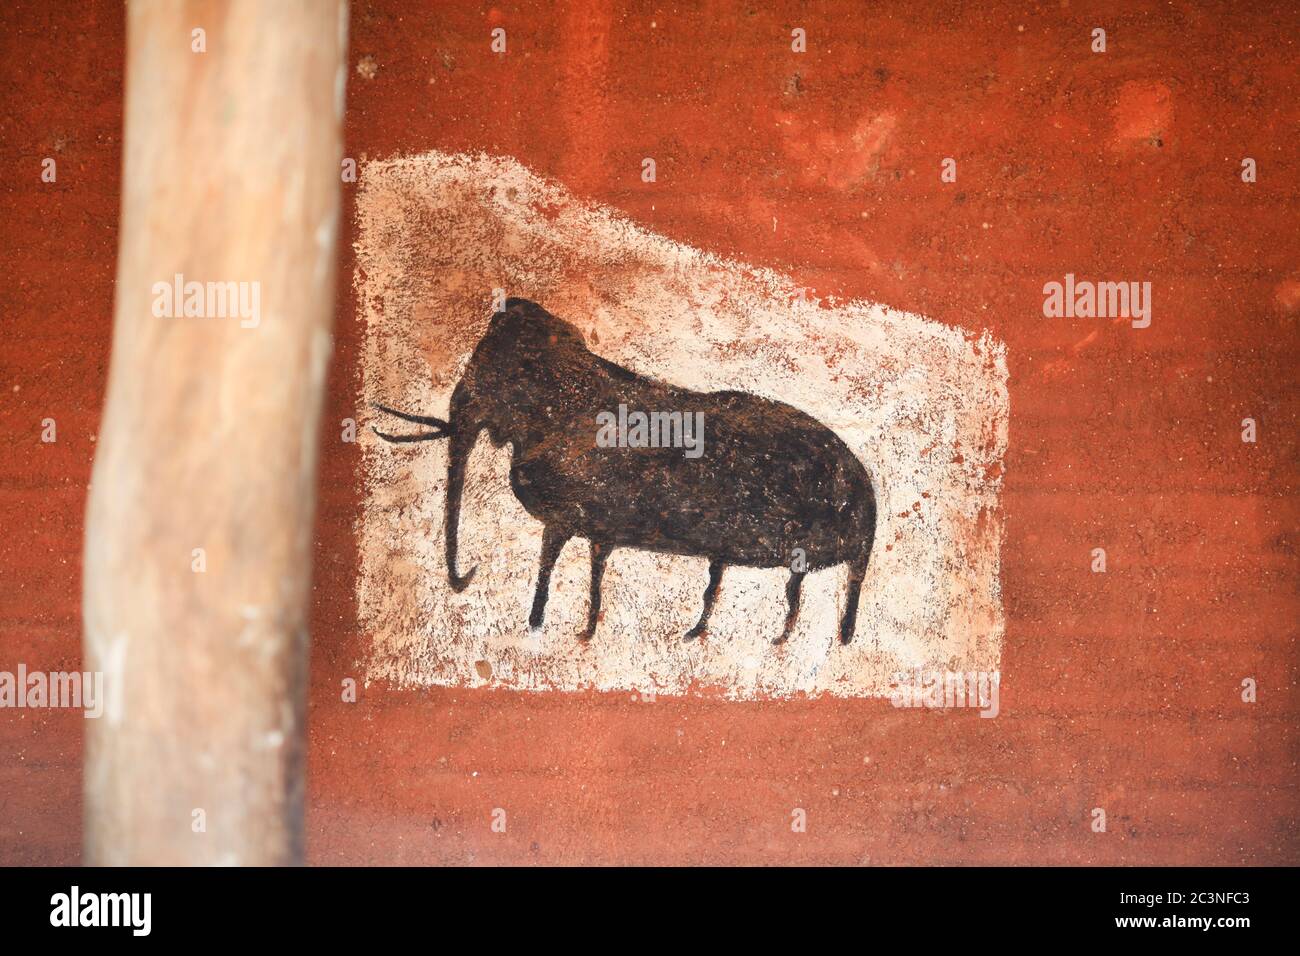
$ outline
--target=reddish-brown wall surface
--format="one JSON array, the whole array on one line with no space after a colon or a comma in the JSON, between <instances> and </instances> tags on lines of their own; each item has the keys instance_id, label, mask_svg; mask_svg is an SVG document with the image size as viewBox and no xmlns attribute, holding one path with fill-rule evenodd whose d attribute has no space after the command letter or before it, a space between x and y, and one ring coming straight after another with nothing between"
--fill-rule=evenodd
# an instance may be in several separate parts
<instances>
[{"instance_id":1,"label":"reddish-brown wall surface","mask_svg":"<svg viewBox=\"0 0 1300 956\"><path fill-rule=\"evenodd\" d=\"M771 13L767 4L523 3L482 10L468 3L353 2L346 153L376 158L431 149L503 153L671 238L791 275L820 295L870 298L1007 342L1012 416L1004 489L1002 715L993 720L845 698L755 702L475 690L362 688L357 704L340 702L340 680L362 674L354 595L359 449L337 439L358 398L359 327L351 285L351 184L322 469L313 618L308 854L311 863L1300 863L1297 778L1297 314L1299 307L1297 10L1292 4L1045 3L1041 4L834 3ZM121 3L22 0L0 10L0 260L0 669L72 670L80 664L80 554L84 503L105 385L117 236L124 28ZM67 863L79 860L81 716L70 711L0 710L0 863ZM1042 285L1065 275L1153 283L1153 325L1042 317ZM493 26L507 29L507 55L488 49ZM942 158L958 160L958 183L940 183ZM1108 573L1091 573L1091 549L1106 548ZM807 29L808 53L791 53L792 28ZM1258 443L1241 442L1242 418L1258 420ZM45 156L58 160L58 183L39 180ZM1241 182L1242 158L1258 161L1258 183ZM1107 29L1107 53L1089 51L1095 26ZM657 159L658 182L640 181L644 156ZM1107 833L1090 829L1093 807L1108 811ZM1241 702L1245 677L1258 681L1258 703ZM791 832L794 807L807 809L807 833ZM45 417L57 420L58 442L40 442ZM493 808L508 811L507 832L491 831ZM219 4L213 3L208 45L219 43Z\"/></svg>"}]
</instances>

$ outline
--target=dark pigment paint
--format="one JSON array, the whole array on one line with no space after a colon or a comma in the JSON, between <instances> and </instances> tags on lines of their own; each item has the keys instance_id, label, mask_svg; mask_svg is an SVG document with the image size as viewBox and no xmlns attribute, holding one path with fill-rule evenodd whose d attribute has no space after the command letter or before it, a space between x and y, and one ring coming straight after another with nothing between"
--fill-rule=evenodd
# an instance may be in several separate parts
<instances>
[{"instance_id":1,"label":"dark pigment paint","mask_svg":"<svg viewBox=\"0 0 1300 956\"><path fill-rule=\"evenodd\" d=\"M451 588L462 592L474 575L457 573L458 524L467 460L481 429L497 447L512 443L511 486L524 508L544 525L541 559L529 626L542 626L553 565L570 537L587 538L592 552L590 607L583 640L592 638L599 617L601 580L610 552L619 547L710 558L709 575L699 622L685 635L688 641L704 633L725 565L793 568L786 589L788 610L779 644L791 634L805 573L847 562L849 566L848 596L839 629L842 644L853 637L859 594L875 537L876 501L866 468L831 429L791 406L743 392L695 392L638 375L590 352L577 328L528 300L513 298L491 320L450 400L450 421L376 407L403 420L432 427L433 431L411 435L376 434L391 443L450 438L446 510L446 557ZM700 457L687 458L675 447L599 447L597 415L620 407L702 414L709 430Z\"/></svg>"}]
</instances>

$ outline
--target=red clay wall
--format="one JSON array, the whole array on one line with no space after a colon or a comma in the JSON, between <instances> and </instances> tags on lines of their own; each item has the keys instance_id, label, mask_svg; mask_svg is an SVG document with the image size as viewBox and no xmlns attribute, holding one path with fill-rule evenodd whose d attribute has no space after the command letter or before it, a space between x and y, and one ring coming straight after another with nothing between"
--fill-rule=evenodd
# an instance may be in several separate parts
<instances>
[{"instance_id":1,"label":"red clay wall","mask_svg":"<svg viewBox=\"0 0 1300 956\"><path fill-rule=\"evenodd\" d=\"M887 702L837 699L751 703L606 694L364 688L356 705L339 702L340 679L358 674L365 649L354 622L359 450L338 440L338 421L355 413L359 333L352 288L350 192L322 472L314 605L308 823L309 859L317 863L1300 863L1297 779L1296 322L1299 305L1296 14L1293 5L1208 3L1177 11L1163 3L1039 4L837 3L773 13L764 4L518 3L483 11L469 4L353 0L347 154L376 157L433 149L504 153L668 237L790 274L818 294L873 299L1007 342L1012 418L1004 491L1002 716L894 710ZM121 3L21 0L0 10L1 256L8 277L0 287L0 670L77 668L82 518L107 368L116 243L124 27ZM65 711L0 711L0 863L67 863L79 860L81 716ZM1153 325L1142 331L1108 320L1042 318L1042 284L1065 274L1153 282ZM506 27L510 52L493 56L488 33ZM640 182L641 157L657 158L658 182ZM942 158L958 160L957 184L939 182ZM57 184L39 181L44 156L58 160ZM808 53L790 52L792 28L807 29ZM1241 182L1242 157L1258 161L1258 183ZM1242 418L1258 420L1258 443L1241 442ZM1108 832L1091 832L1091 808L1107 809ZM792 808L808 810L807 833L791 833ZM1107 53L1088 49L1095 26L1107 29ZM1240 701L1244 677L1258 681L1258 703ZM1107 549L1108 573L1090 572L1095 547ZM58 442L39 441L45 417L57 419ZM489 829L495 807L508 810L507 833Z\"/></svg>"}]
</instances>

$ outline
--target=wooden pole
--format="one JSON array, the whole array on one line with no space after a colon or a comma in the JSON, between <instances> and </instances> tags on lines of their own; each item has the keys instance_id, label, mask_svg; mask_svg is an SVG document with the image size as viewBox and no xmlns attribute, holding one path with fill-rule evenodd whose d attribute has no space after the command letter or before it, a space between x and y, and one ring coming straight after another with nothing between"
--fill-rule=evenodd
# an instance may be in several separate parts
<instances>
[{"instance_id":1,"label":"wooden pole","mask_svg":"<svg viewBox=\"0 0 1300 956\"><path fill-rule=\"evenodd\" d=\"M109 387L90 492L84 574L85 667L104 672L106 712L87 724L85 768L85 863L97 865L288 864L303 860L304 731L310 575L318 434L334 301L347 15L346 0L135 1L129 4L123 195Z\"/></svg>"}]
</instances>

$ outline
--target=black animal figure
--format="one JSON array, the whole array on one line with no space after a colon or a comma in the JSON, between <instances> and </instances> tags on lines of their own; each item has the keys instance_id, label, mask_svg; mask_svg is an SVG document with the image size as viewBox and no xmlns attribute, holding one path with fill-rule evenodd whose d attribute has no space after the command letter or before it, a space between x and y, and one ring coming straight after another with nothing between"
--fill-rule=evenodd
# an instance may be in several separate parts
<instances>
[{"instance_id":1,"label":"black animal figure","mask_svg":"<svg viewBox=\"0 0 1300 956\"><path fill-rule=\"evenodd\" d=\"M380 411L434 430L410 435L376 434L393 443L449 438L450 452L445 518L446 560L451 588L462 592L475 574L457 572L458 525L467 460L481 429L497 447L512 443L511 486L525 510L544 524L539 574L529 623L536 629L543 621L552 567L570 537L588 538L591 552L590 607L583 640L591 639L598 621L602 575L612 549L623 547L710 558L702 615L685 639L704 633L726 565L793 568L786 589L788 610L779 644L791 634L805 573L846 562L849 566L848 594L838 636L843 644L853 637L860 590L875 536L876 505L872 484L861 462L832 430L790 405L737 391L697 392L646 378L591 353L577 328L528 300L513 298L492 319L451 397L449 421L376 406ZM681 413L704 425L698 446L687 454L682 447L602 447L597 440L600 423L620 413L620 406L636 411Z\"/></svg>"}]
</instances>

